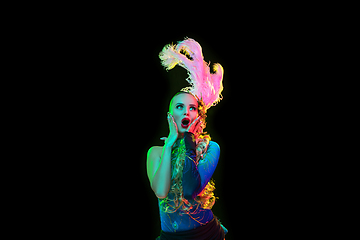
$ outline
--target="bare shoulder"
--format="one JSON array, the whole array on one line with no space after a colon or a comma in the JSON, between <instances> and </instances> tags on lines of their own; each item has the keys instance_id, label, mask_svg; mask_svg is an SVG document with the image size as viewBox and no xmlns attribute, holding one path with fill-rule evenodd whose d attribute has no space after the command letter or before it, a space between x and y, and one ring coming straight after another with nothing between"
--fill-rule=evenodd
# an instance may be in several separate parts
<instances>
[{"instance_id":1,"label":"bare shoulder","mask_svg":"<svg viewBox=\"0 0 360 240\"><path fill-rule=\"evenodd\" d=\"M159 159L161 158L162 151L163 147L161 146L155 146L151 147L148 151L147 156L148 161Z\"/></svg>"},{"instance_id":2,"label":"bare shoulder","mask_svg":"<svg viewBox=\"0 0 360 240\"><path fill-rule=\"evenodd\" d=\"M147 174L151 185L151 183L155 173L160 163L161 159L162 149L164 147L157 146L153 146L148 150L147 157Z\"/></svg>"}]
</instances>

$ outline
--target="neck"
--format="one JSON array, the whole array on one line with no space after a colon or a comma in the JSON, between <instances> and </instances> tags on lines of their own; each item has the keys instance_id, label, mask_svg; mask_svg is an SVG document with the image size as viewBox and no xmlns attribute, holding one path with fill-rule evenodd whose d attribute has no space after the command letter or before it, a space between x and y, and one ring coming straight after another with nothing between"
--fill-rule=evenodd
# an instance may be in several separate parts
<instances>
[{"instance_id":1,"label":"neck","mask_svg":"<svg viewBox=\"0 0 360 240\"><path fill-rule=\"evenodd\" d=\"M179 131L178 136L178 140L184 138L184 133L180 133Z\"/></svg>"}]
</instances>

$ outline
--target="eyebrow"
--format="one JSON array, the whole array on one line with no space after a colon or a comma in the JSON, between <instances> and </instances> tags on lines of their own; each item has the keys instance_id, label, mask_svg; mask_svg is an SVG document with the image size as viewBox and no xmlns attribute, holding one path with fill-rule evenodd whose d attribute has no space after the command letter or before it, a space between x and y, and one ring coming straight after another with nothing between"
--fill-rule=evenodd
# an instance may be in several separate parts
<instances>
[{"instance_id":1,"label":"eyebrow","mask_svg":"<svg viewBox=\"0 0 360 240\"><path fill-rule=\"evenodd\" d=\"M184 107L184 104L180 102L181 103L177 103L176 106L183 105ZM189 104L189 106L197 107L196 106L195 104Z\"/></svg>"}]
</instances>

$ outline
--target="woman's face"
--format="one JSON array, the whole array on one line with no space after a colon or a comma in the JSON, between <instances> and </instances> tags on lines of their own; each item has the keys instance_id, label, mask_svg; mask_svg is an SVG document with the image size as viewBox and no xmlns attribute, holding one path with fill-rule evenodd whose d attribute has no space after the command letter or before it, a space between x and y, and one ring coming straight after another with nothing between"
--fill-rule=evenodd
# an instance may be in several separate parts
<instances>
[{"instance_id":1,"label":"woman's face","mask_svg":"<svg viewBox=\"0 0 360 240\"><path fill-rule=\"evenodd\" d=\"M170 106L170 112L174 118L178 128L178 132L180 133L184 133L192 122L197 118L198 114L198 103L195 97L190 94L186 93L182 93L177 95L172 99Z\"/></svg>"}]
</instances>

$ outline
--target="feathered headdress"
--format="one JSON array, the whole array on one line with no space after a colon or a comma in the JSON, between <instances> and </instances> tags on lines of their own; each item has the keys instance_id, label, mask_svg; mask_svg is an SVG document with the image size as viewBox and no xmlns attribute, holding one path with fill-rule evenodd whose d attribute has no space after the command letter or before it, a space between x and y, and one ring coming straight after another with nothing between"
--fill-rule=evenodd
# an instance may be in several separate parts
<instances>
[{"instance_id":1,"label":"feathered headdress","mask_svg":"<svg viewBox=\"0 0 360 240\"><path fill-rule=\"evenodd\" d=\"M162 65L168 70L170 70L178 64L187 70L189 76L186 80L190 83L191 87L182 88L180 91L189 92L196 96L203 101L207 109L217 104L222 98L221 93L223 89L222 80L224 71L221 65L217 63L213 65L213 69L214 73L212 75L210 72L209 64L203 60L202 49L199 43L192 39L188 38L183 41L179 41L177 45L167 44L162 50L159 55Z\"/></svg>"}]
</instances>

